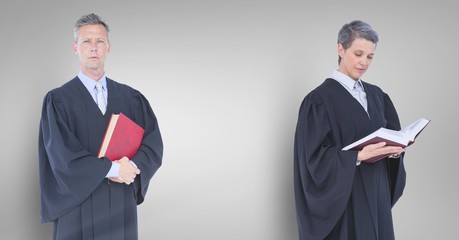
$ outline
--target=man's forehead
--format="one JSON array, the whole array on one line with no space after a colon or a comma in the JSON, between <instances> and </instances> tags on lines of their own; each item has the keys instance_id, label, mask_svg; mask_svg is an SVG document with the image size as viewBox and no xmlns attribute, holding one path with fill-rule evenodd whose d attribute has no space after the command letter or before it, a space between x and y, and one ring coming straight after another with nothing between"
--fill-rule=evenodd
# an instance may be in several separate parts
<instances>
[{"instance_id":1,"label":"man's forehead","mask_svg":"<svg viewBox=\"0 0 459 240\"><path fill-rule=\"evenodd\" d=\"M97 25L87 25L81 26L78 32L78 34L101 34L106 35L107 33L107 32L104 26L99 24L95 24Z\"/></svg>"}]
</instances>

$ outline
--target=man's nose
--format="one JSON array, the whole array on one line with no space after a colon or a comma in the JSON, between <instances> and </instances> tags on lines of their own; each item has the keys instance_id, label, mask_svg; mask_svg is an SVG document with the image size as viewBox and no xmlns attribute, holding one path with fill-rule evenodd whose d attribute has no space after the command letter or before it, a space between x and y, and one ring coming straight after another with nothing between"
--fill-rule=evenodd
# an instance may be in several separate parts
<instances>
[{"instance_id":1,"label":"man's nose","mask_svg":"<svg viewBox=\"0 0 459 240\"><path fill-rule=\"evenodd\" d=\"M92 51L96 51L97 53L97 42L91 42L90 46L90 50Z\"/></svg>"}]
</instances>

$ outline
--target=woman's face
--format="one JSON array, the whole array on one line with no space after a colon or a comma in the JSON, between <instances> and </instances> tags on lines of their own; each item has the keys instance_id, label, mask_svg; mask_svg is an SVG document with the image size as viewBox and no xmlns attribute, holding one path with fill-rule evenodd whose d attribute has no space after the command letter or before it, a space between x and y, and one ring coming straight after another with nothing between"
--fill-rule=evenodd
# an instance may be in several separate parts
<instances>
[{"instance_id":1,"label":"woman's face","mask_svg":"<svg viewBox=\"0 0 459 240\"><path fill-rule=\"evenodd\" d=\"M342 45L338 43L338 53L341 58L341 61L339 65L339 71L345 74L354 80L358 80L366 71L370 65L372 61L376 47L376 45L372 42L363 38L358 38L353 41L351 45L348 49L344 49Z\"/></svg>"}]
</instances>

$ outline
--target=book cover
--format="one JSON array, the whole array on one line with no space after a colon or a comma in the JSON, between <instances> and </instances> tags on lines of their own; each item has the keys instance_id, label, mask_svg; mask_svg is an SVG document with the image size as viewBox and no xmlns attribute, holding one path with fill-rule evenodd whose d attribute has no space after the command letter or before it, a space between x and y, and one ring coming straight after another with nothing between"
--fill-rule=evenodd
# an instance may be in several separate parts
<instances>
[{"instance_id":1,"label":"book cover","mask_svg":"<svg viewBox=\"0 0 459 240\"><path fill-rule=\"evenodd\" d=\"M387 129L382 127L374 132L359 140L346 146L342 150L346 151L349 150L360 150L367 145L382 142L386 142L386 146L399 146L404 148L409 146L416 141L415 140L421 132L430 122L430 120L421 118L416 121L408 126L398 131ZM375 162L387 156L378 156L374 158L366 161L367 162Z\"/></svg>"},{"instance_id":2,"label":"book cover","mask_svg":"<svg viewBox=\"0 0 459 240\"><path fill-rule=\"evenodd\" d=\"M140 146L144 133L144 129L122 113L117 114L112 114L109 121L102 143L97 156L99 158L106 157L112 161L116 161L125 156L131 159L137 152Z\"/></svg>"}]
</instances>

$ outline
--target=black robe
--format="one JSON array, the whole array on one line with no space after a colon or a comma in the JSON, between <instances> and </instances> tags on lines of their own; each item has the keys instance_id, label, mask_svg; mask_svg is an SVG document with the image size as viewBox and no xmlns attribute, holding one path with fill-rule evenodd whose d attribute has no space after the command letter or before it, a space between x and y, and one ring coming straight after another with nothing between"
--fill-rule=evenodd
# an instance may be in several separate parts
<instances>
[{"instance_id":1,"label":"black robe","mask_svg":"<svg viewBox=\"0 0 459 240\"><path fill-rule=\"evenodd\" d=\"M323 83L307 95L301 105L295 136L294 169L294 185L296 209L299 234L301 240L330 239L371 240L375 239L386 240L395 239L394 234L391 209L403 192L406 175L403 163L403 155L399 158L391 159L387 158L373 164L362 163L356 167L357 151L341 151L343 147L382 127L399 130L400 125L397 113L388 95L376 86L363 82L368 102L368 114L361 105L340 83L333 79L326 79Z\"/></svg>"},{"instance_id":2,"label":"black robe","mask_svg":"<svg viewBox=\"0 0 459 240\"><path fill-rule=\"evenodd\" d=\"M81 81L77 77L58 88L50 91L44 99L40 124L39 139L39 171L41 191L41 223L54 222L53 239L77 240L88 239L106 240L121 239L138 239L136 206L144 201L150 180L162 163L163 146L161 136L156 118L146 98L138 91L130 87L107 78L108 99L106 114L102 114L92 97ZM124 113L146 130L138 153L131 159L141 171L133 183L129 185L112 182L105 178L111 166L110 160L96 157L111 114L120 112Z\"/></svg>"}]
</instances>

